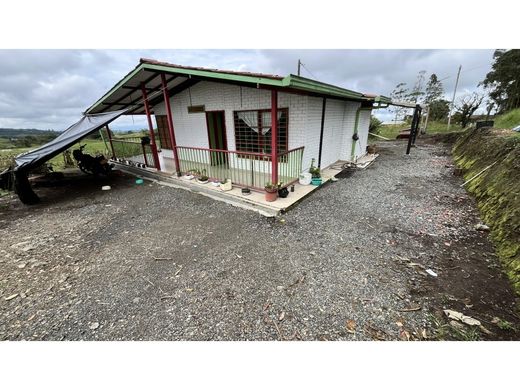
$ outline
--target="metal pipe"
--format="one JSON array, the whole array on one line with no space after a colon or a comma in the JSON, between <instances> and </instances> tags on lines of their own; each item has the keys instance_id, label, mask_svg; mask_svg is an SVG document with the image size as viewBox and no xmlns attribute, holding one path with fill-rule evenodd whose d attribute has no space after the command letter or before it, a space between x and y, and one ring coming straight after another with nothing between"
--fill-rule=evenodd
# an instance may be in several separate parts
<instances>
[{"instance_id":1,"label":"metal pipe","mask_svg":"<svg viewBox=\"0 0 520 390\"><path fill-rule=\"evenodd\" d=\"M278 104L278 93L276 90L272 90L271 93L271 155L272 169L271 176L273 185L274 184L278 183L278 128L277 110Z\"/></svg>"},{"instance_id":2,"label":"metal pipe","mask_svg":"<svg viewBox=\"0 0 520 390\"><path fill-rule=\"evenodd\" d=\"M167 87L166 79L164 74L161 74L161 79L163 92L163 96L166 110L168 127L171 141L174 160L175 164L176 173L179 177L181 175L179 161L177 152L177 148L174 129L172 112L171 111L170 99Z\"/></svg>"}]
</instances>

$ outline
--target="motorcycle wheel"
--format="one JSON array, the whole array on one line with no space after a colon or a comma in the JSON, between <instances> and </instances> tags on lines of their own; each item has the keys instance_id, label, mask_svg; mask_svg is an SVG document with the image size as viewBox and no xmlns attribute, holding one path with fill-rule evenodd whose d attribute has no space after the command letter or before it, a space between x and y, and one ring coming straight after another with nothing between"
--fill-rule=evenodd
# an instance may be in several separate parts
<instances>
[{"instance_id":1,"label":"motorcycle wheel","mask_svg":"<svg viewBox=\"0 0 520 390\"><path fill-rule=\"evenodd\" d=\"M82 172L87 174L91 174L93 172L91 172L84 167L83 164L78 164L78 167Z\"/></svg>"}]
</instances>

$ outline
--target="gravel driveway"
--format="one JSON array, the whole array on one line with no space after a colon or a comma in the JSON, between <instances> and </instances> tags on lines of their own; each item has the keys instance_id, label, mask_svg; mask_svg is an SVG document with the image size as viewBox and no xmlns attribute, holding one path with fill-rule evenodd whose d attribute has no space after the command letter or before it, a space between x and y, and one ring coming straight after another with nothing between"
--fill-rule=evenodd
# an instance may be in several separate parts
<instances>
[{"instance_id":1,"label":"gravel driveway","mask_svg":"<svg viewBox=\"0 0 520 390\"><path fill-rule=\"evenodd\" d=\"M370 168L342 177L338 182L327 184L281 218L271 219L188 192L147 182L142 186L134 185L134 178L121 174L98 182L86 176L59 187L39 189L43 203L29 208L10 197L0 199L0 267L0 339L18 340L299 340L446 339L518 339L519 320L515 313L515 297L501 271L486 233L473 228L479 220L474 203L460 186L461 178L453 176L452 162L445 146L423 144L404 157L404 143L383 143L380 157ZM446 321L442 309L457 310L480 320L483 326L476 328ZM112 191L100 191L101 185L110 183ZM439 276L429 276L424 270L431 269Z\"/></svg>"}]
</instances>

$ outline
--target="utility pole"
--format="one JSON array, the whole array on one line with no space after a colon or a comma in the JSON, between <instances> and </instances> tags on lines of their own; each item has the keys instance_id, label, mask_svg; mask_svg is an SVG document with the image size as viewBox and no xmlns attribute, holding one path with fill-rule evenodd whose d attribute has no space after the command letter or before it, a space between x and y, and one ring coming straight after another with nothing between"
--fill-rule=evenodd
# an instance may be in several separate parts
<instances>
[{"instance_id":1,"label":"utility pole","mask_svg":"<svg viewBox=\"0 0 520 390\"><path fill-rule=\"evenodd\" d=\"M301 62L299 58L298 60L298 66L297 75L300 76Z\"/></svg>"},{"instance_id":2,"label":"utility pole","mask_svg":"<svg viewBox=\"0 0 520 390\"><path fill-rule=\"evenodd\" d=\"M462 65L460 65L458 71L455 86L453 95L452 100L450 106L449 116L448 118L447 131L449 131L451 120L454 103L454 101L456 94L457 89Z\"/></svg>"}]
</instances>

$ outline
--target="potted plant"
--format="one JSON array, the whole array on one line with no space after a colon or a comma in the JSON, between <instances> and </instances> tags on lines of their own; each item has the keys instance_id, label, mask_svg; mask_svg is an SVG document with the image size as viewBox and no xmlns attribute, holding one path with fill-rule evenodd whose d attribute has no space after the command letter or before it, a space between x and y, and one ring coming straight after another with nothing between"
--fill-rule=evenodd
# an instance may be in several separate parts
<instances>
[{"instance_id":1,"label":"potted plant","mask_svg":"<svg viewBox=\"0 0 520 390\"><path fill-rule=\"evenodd\" d=\"M183 177L183 179L187 180L191 180L199 175L201 173L196 169L190 169Z\"/></svg>"},{"instance_id":2,"label":"potted plant","mask_svg":"<svg viewBox=\"0 0 520 390\"><path fill-rule=\"evenodd\" d=\"M220 188L224 191L228 191L232 189L232 183L231 179L226 178L222 183L221 181Z\"/></svg>"},{"instance_id":3,"label":"potted plant","mask_svg":"<svg viewBox=\"0 0 520 390\"><path fill-rule=\"evenodd\" d=\"M280 185L269 182L267 182L264 188L266 192L265 198L267 202L271 202L275 201L278 197L278 194L279 186Z\"/></svg>"},{"instance_id":4,"label":"potted plant","mask_svg":"<svg viewBox=\"0 0 520 390\"><path fill-rule=\"evenodd\" d=\"M201 173L198 177L197 180L200 184L204 184L208 183L209 179L209 178L206 173L206 171L204 168Z\"/></svg>"},{"instance_id":5,"label":"potted plant","mask_svg":"<svg viewBox=\"0 0 520 390\"><path fill-rule=\"evenodd\" d=\"M320 168L314 166L314 163L315 159L313 158L311 162L311 165L309 169L309 173L313 176L312 177L311 183L316 186L317 186L321 185L322 181Z\"/></svg>"}]
</instances>

